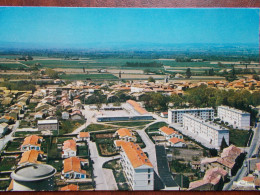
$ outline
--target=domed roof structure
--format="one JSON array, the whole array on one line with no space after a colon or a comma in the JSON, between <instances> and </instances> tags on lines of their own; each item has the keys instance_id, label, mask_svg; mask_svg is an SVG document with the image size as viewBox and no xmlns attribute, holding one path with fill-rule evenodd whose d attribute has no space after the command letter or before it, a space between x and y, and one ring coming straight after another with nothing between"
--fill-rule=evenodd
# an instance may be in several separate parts
<instances>
[{"instance_id":1,"label":"domed roof structure","mask_svg":"<svg viewBox=\"0 0 260 195\"><path fill-rule=\"evenodd\" d=\"M51 177L56 173L56 169L51 166L52 165L42 164L30 164L32 165L23 166L18 168L13 172L12 172L11 176L14 180L19 181L37 181L47 179Z\"/></svg>"}]
</instances>

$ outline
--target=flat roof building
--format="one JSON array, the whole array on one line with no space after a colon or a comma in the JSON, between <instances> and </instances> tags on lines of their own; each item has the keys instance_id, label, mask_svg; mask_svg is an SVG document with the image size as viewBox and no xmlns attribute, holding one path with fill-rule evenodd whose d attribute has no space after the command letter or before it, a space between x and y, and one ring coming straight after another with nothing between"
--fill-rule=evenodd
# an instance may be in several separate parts
<instances>
[{"instance_id":1,"label":"flat roof building","mask_svg":"<svg viewBox=\"0 0 260 195\"><path fill-rule=\"evenodd\" d=\"M38 129L39 131L50 130L58 130L59 128L58 120L38 120Z\"/></svg>"},{"instance_id":2,"label":"flat roof building","mask_svg":"<svg viewBox=\"0 0 260 195\"><path fill-rule=\"evenodd\" d=\"M209 142L208 143L216 147L216 148L220 148L223 138L228 146L229 142L229 130L225 128L210 121L206 121L202 118L197 117L191 114L184 114L183 117L183 126L184 130L191 132L196 135L200 138L205 140Z\"/></svg>"},{"instance_id":3,"label":"flat roof building","mask_svg":"<svg viewBox=\"0 0 260 195\"><path fill-rule=\"evenodd\" d=\"M222 121L227 122L235 128L249 130L250 128L250 113L240 110L231 107L225 106L218 106L218 111L217 115Z\"/></svg>"},{"instance_id":4,"label":"flat roof building","mask_svg":"<svg viewBox=\"0 0 260 195\"><path fill-rule=\"evenodd\" d=\"M183 114L187 114L185 113L196 115L194 116L198 116L204 119L213 119L214 117L214 109L212 108L190 108L188 109L176 109L168 110L168 122L171 123L178 123L182 124L183 122Z\"/></svg>"}]
</instances>

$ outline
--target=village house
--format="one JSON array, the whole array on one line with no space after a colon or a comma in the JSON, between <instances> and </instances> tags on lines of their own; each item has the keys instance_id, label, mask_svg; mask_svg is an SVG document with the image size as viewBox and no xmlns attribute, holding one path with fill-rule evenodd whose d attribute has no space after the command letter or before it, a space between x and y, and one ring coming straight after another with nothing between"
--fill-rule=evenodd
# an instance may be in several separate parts
<instances>
[{"instance_id":1,"label":"village house","mask_svg":"<svg viewBox=\"0 0 260 195\"><path fill-rule=\"evenodd\" d=\"M38 120L38 129L39 131L50 130L58 130L59 128L58 120Z\"/></svg>"},{"instance_id":2,"label":"village house","mask_svg":"<svg viewBox=\"0 0 260 195\"><path fill-rule=\"evenodd\" d=\"M62 177L66 179L83 179L87 178L87 174L85 170L82 170L82 166L88 164L88 160L83 159L76 157L72 157L65 159L63 162L64 168L62 172Z\"/></svg>"},{"instance_id":3,"label":"village house","mask_svg":"<svg viewBox=\"0 0 260 195\"><path fill-rule=\"evenodd\" d=\"M180 139L176 137L173 137L168 140L168 145L172 147L185 147L186 145L184 140L182 139Z\"/></svg>"},{"instance_id":4,"label":"village house","mask_svg":"<svg viewBox=\"0 0 260 195\"><path fill-rule=\"evenodd\" d=\"M83 116L81 111L80 110L76 110L72 112L70 116L71 116L71 120L84 120L84 116Z\"/></svg>"},{"instance_id":5,"label":"village house","mask_svg":"<svg viewBox=\"0 0 260 195\"><path fill-rule=\"evenodd\" d=\"M227 171L229 176L232 176L232 168L233 170L235 163L236 165L236 160L242 153L241 149L233 145L228 146L230 147L225 148L221 154L221 157L206 158L201 161L201 170L204 171L208 169L216 167L220 167Z\"/></svg>"},{"instance_id":6,"label":"village house","mask_svg":"<svg viewBox=\"0 0 260 195\"><path fill-rule=\"evenodd\" d=\"M78 136L77 137L79 141L85 141L89 142L90 140L90 133L88 132L80 132Z\"/></svg>"},{"instance_id":7,"label":"village house","mask_svg":"<svg viewBox=\"0 0 260 195\"><path fill-rule=\"evenodd\" d=\"M20 166L22 166L30 164L37 164L41 163L37 160L40 160L42 158L43 152L35 150L27 150L29 151L25 151L22 155L21 159L18 164Z\"/></svg>"},{"instance_id":8,"label":"village house","mask_svg":"<svg viewBox=\"0 0 260 195\"><path fill-rule=\"evenodd\" d=\"M118 136L120 140L129 141L137 142L136 141L136 137L135 137L130 129L122 128L118 130L117 130L114 135L114 137L117 137Z\"/></svg>"},{"instance_id":9,"label":"village house","mask_svg":"<svg viewBox=\"0 0 260 195\"><path fill-rule=\"evenodd\" d=\"M73 140L68 140L64 141L62 149L63 149L62 156L62 158L67 158L71 157L76 156L77 150L76 141L72 139Z\"/></svg>"},{"instance_id":10,"label":"village house","mask_svg":"<svg viewBox=\"0 0 260 195\"><path fill-rule=\"evenodd\" d=\"M175 131L171 128L169 127L164 126L159 129L159 133L165 137L166 139L167 140L168 140L174 137L181 139L183 139L183 136L179 134L179 133Z\"/></svg>"},{"instance_id":11,"label":"village house","mask_svg":"<svg viewBox=\"0 0 260 195\"><path fill-rule=\"evenodd\" d=\"M161 117L166 118L168 118L168 112L161 112L160 116L161 114Z\"/></svg>"},{"instance_id":12,"label":"village house","mask_svg":"<svg viewBox=\"0 0 260 195\"><path fill-rule=\"evenodd\" d=\"M42 112L38 112L34 114L34 119L42 119L43 117L43 113Z\"/></svg>"},{"instance_id":13,"label":"village house","mask_svg":"<svg viewBox=\"0 0 260 195\"><path fill-rule=\"evenodd\" d=\"M36 135L33 135L26 137L24 140L23 144L21 146L21 151L35 150L40 151L41 149L41 142L43 141L43 137L41 137Z\"/></svg>"},{"instance_id":14,"label":"village house","mask_svg":"<svg viewBox=\"0 0 260 195\"><path fill-rule=\"evenodd\" d=\"M63 187L61 187L59 191L78 191L79 190L79 186L74 184L70 184L68 185L67 185Z\"/></svg>"},{"instance_id":15,"label":"village house","mask_svg":"<svg viewBox=\"0 0 260 195\"><path fill-rule=\"evenodd\" d=\"M190 183L189 185L189 189L187 190L200 190L198 191L207 190L221 190L223 186L225 179L226 181L227 171L219 167L215 167L208 170L206 172L202 180L195 181Z\"/></svg>"}]
</instances>

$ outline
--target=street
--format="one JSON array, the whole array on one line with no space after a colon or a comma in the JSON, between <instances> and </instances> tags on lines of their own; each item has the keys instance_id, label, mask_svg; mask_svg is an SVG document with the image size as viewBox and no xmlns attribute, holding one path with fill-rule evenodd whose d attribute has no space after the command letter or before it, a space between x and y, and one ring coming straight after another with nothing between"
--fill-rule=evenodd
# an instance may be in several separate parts
<instances>
[{"instance_id":1,"label":"street","mask_svg":"<svg viewBox=\"0 0 260 195\"><path fill-rule=\"evenodd\" d=\"M12 132L8 135L7 135L1 139L0 140L0 152L3 148L8 142L9 141L13 139L13 135L16 131L19 126L19 121L15 121L17 122L14 124Z\"/></svg>"}]
</instances>

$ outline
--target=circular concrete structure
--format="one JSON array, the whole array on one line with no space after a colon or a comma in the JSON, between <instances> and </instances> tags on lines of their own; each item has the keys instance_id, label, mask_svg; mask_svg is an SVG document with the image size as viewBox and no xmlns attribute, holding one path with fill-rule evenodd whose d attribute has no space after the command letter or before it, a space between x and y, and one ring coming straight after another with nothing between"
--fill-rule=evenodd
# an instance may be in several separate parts
<instances>
[{"instance_id":1,"label":"circular concrete structure","mask_svg":"<svg viewBox=\"0 0 260 195\"><path fill-rule=\"evenodd\" d=\"M49 191L53 190L54 185L53 184L53 177L57 170L50 165L44 164L33 164L31 165L23 166L16 169L11 175L12 179L14 180L13 191L40 191L44 190L45 191Z\"/></svg>"}]
</instances>

